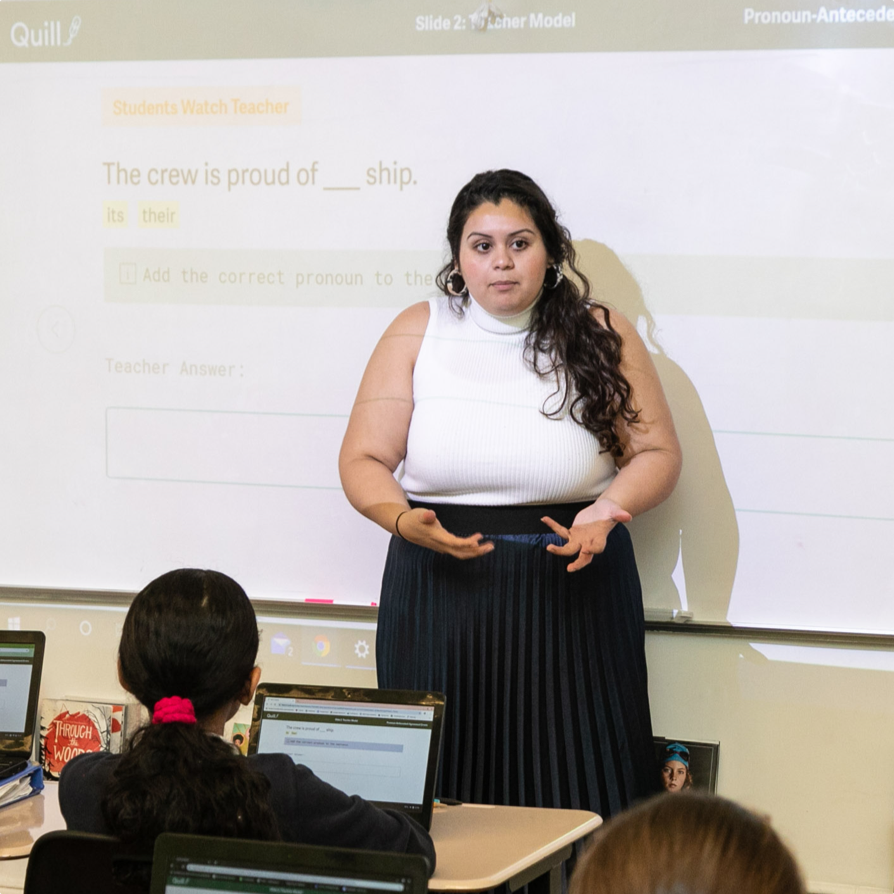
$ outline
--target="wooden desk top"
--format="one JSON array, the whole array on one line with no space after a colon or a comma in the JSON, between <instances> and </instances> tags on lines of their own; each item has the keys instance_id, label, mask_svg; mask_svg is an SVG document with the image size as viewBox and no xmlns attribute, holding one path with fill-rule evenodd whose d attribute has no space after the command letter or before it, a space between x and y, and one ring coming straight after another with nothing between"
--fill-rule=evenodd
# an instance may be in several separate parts
<instances>
[{"instance_id":1,"label":"wooden desk top","mask_svg":"<svg viewBox=\"0 0 894 894\"><path fill-rule=\"evenodd\" d=\"M475 805L436 808L431 829L438 860L437 870L429 884L430 891L480 891L495 887L589 833L601 823L601 818L589 811ZM22 891L28 854L35 839L45 832L66 828L58 804L57 783L48 782L42 794L0 810L0 894L14 894Z\"/></svg>"},{"instance_id":2,"label":"wooden desk top","mask_svg":"<svg viewBox=\"0 0 894 894\"><path fill-rule=\"evenodd\" d=\"M431 832L437 852L437 869L429 884L429 889L435 891L482 891L499 885L586 835L601 824L601 818L590 811L538 808L474 805L464 805L452 807L436 807Z\"/></svg>"},{"instance_id":3,"label":"wooden desk top","mask_svg":"<svg viewBox=\"0 0 894 894\"><path fill-rule=\"evenodd\" d=\"M0 894L16 894L23 889L28 855L35 840L45 832L66 828L58 805L57 782L46 782L43 793L0 809Z\"/></svg>"}]
</instances>

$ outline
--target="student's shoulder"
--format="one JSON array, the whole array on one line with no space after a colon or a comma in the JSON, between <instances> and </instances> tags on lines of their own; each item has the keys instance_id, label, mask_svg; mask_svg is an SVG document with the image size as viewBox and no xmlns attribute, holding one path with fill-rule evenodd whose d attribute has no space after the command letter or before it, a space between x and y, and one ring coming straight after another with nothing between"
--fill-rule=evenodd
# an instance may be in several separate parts
<instances>
[{"instance_id":1,"label":"student's shoulder","mask_svg":"<svg viewBox=\"0 0 894 894\"><path fill-rule=\"evenodd\" d=\"M100 806L101 797L121 756L104 752L93 752L79 755L67 762L61 773L58 788L59 807L68 828L83 831L99 832L105 831Z\"/></svg>"},{"instance_id":2,"label":"student's shoulder","mask_svg":"<svg viewBox=\"0 0 894 894\"><path fill-rule=\"evenodd\" d=\"M319 821L354 811L356 807L356 800L319 778L312 770L300 763L295 764L289 755L278 753L250 755L247 760L255 771L267 777L271 785L270 792L271 803L277 813L291 816L300 805L301 816L316 815ZM300 836L296 840L303 840Z\"/></svg>"},{"instance_id":3,"label":"student's shoulder","mask_svg":"<svg viewBox=\"0 0 894 894\"><path fill-rule=\"evenodd\" d=\"M310 769L301 764L296 764L289 755L282 753L251 754L246 759L251 767L269 778L275 784L285 784L288 779L297 784L312 784L319 781Z\"/></svg>"},{"instance_id":4,"label":"student's shoulder","mask_svg":"<svg viewBox=\"0 0 894 894\"><path fill-rule=\"evenodd\" d=\"M88 792L102 789L109 780L120 757L107 752L92 752L79 755L69 760L63 768L59 780L59 793L60 803L64 806L67 801L73 798L77 800Z\"/></svg>"},{"instance_id":5,"label":"student's shoulder","mask_svg":"<svg viewBox=\"0 0 894 894\"><path fill-rule=\"evenodd\" d=\"M68 780L80 779L89 776L103 776L111 773L120 759L120 755L100 751L80 754L70 759L62 769L60 777L60 786Z\"/></svg>"},{"instance_id":6,"label":"student's shoulder","mask_svg":"<svg viewBox=\"0 0 894 894\"><path fill-rule=\"evenodd\" d=\"M257 771L267 775L284 772L283 770L295 765L291 758L287 755L283 753L265 753L249 755L246 759L249 764Z\"/></svg>"}]
</instances>

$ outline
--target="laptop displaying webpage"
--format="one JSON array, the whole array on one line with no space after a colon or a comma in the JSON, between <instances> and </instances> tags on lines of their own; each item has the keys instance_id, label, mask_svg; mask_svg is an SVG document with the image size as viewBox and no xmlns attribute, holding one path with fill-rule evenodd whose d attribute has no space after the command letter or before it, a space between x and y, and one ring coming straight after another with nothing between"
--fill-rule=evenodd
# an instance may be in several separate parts
<instances>
[{"instance_id":1,"label":"laptop displaying webpage","mask_svg":"<svg viewBox=\"0 0 894 894\"><path fill-rule=\"evenodd\" d=\"M0 641L0 737L23 736L26 732L30 691L35 659L35 644Z\"/></svg>"},{"instance_id":2,"label":"laptop displaying webpage","mask_svg":"<svg viewBox=\"0 0 894 894\"><path fill-rule=\"evenodd\" d=\"M328 892L343 894L403 894L412 890L412 879L396 877L388 880L381 879L277 868L261 868L256 865L204 858L198 860L187 855L174 857L168 865L163 894L197 894L204 891L216 894L275 894L310 892L321 894Z\"/></svg>"},{"instance_id":3,"label":"laptop displaying webpage","mask_svg":"<svg viewBox=\"0 0 894 894\"><path fill-rule=\"evenodd\" d=\"M424 803L435 716L435 707L368 702L350 703L329 700L265 695L261 706L257 753L286 753L297 763L304 764L325 781L349 794L357 794L380 805L408 811L419 808Z\"/></svg>"}]
</instances>

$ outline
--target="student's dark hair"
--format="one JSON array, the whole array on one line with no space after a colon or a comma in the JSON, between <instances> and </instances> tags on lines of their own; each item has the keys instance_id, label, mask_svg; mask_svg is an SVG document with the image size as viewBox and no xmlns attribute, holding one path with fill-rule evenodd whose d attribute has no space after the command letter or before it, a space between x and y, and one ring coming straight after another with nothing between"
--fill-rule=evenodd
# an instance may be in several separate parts
<instances>
[{"instance_id":1,"label":"student's dark hair","mask_svg":"<svg viewBox=\"0 0 894 894\"><path fill-rule=\"evenodd\" d=\"M730 890L741 894L805 894L803 880L793 856L767 821L733 802L713 795L687 792L672 796L660 795L614 817L594 834L590 847L578 864L569 887L569 894L724 894Z\"/></svg>"},{"instance_id":2,"label":"student's dark hair","mask_svg":"<svg viewBox=\"0 0 894 894\"><path fill-rule=\"evenodd\" d=\"M535 308L525 345L526 362L543 378L555 377L562 403L552 410L541 409L546 416L557 417L568 410L576 421L596 436L602 449L617 457L623 456L623 446L616 429L617 421L636 422L639 411L632 405L630 384L620 370L622 338L612 327L609 309L591 298L589 280L576 266L577 256L568 230L559 223L554 207L538 185L529 177L517 171L503 169L479 173L459 191L451 209L447 230L451 259L438 274L437 283L450 300L455 311L460 314L469 297L456 297L459 278L450 274L458 264L463 230L471 213L485 203L499 204L504 199L514 202L529 213L542 237L549 259L562 270L573 272L551 287L557 278L554 270L548 270L542 295ZM600 325L591 312L598 306L604 315L605 325Z\"/></svg>"},{"instance_id":3,"label":"student's dark hair","mask_svg":"<svg viewBox=\"0 0 894 894\"><path fill-rule=\"evenodd\" d=\"M174 695L191 701L200 722L243 693L255 665L259 640L254 609L240 585L220 572L181 568L155 579L135 597L124 622L119 651L120 674L128 688L151 714L157 701ZM252 770L247 761L220 737L205 732L199 724L173 722L148 725L135 734L117 765L101 806L109 828L122 840L150 845L162 831L273 840L280 837L269 800L270 782L265 776Z\"/></svg>"}]
</instances>

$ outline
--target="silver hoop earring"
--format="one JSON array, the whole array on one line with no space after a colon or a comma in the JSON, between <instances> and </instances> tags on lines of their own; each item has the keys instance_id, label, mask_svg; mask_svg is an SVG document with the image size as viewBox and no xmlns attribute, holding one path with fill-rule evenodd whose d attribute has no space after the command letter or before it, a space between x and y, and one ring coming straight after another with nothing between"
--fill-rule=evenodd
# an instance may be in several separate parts
<instances>
[{"instance_id":1,"label":"silver hoop earring","mask_svg":"<svg viewBox=\"0 0 894 894\"><path fill-rule=\"evenodd\" d=\"M547 274L544 279L543 287L549 290L553 290L560 284L564 277L560 264L555 264L547 269ZM553 282L548 281L549 277L548 275L551 270L555 278Z\"/></svg>"},{"instance_id":2,"label":"silver hoop earring","mask_svg":"<svg viewBox=\"0 0 894 894\"><path fill-rule=\"evenodd\" d=\"M465 297L468 293L468 289L460 271L455 267L445 279L445 284L449 293L456 297ZM456 288L458 279L459 289Z\"/></svg>"}]
</instances>

